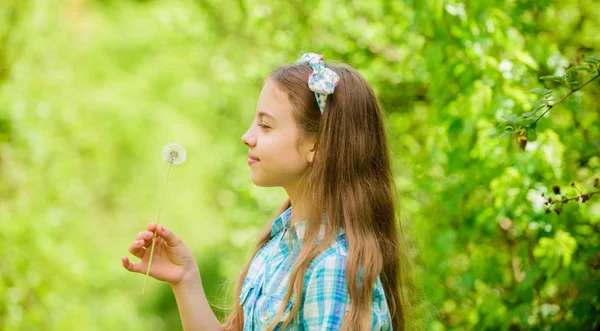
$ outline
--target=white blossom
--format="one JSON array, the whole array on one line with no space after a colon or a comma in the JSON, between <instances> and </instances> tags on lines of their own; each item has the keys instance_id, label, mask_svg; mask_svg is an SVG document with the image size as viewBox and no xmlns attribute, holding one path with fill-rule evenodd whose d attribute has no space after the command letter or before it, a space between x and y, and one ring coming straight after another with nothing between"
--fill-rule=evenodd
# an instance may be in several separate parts
<instances>
[{"instance_id":1,"label":"white blossom","mask_svg":"<svg viewBox=\"0 0 600 331\"><path fill-rule=\"evenodd\" d=\"M186 153L185 149L182 145L175 143L169 143L163 148L162 155L165 162L170 163L174 165L178 165L183 163L186 159Z\"/></svg>"}]
</instances>

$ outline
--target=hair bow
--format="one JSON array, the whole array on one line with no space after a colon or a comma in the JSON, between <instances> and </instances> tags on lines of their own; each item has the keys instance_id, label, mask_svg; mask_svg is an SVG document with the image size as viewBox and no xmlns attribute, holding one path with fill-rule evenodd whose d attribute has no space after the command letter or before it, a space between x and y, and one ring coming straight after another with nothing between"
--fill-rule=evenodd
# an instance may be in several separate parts
<instances>
[{"instance_id":1,"label":"hair bow","mask_svg":"<svg viewBox=\"0 0 600 331\"><path fill-rule=\"evenodd\" d=\"M324 112L327 96L328 95L333 93L339 81L339 76L333 71L325 67L323 60L323 56L315 53L305 53L297 62L297 64L308 64L313 71L308 78L308 83L309 89L313 91L315 94L319 108L322 114Z\"/></svg>"}]
</instances>

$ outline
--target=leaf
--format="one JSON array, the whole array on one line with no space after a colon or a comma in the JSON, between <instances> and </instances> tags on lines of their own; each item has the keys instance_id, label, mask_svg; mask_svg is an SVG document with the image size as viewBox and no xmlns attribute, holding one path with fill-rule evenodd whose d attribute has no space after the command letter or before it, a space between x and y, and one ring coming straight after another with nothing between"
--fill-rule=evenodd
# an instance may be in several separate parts
<instances>
[{"instance_id":1,"label":"leaf","mask_svg":"<svg viewBox=\"0 0 600 331\"><path fill-rule=\"evenodd\" d=\"M537 109L539 107L543 107L545 106L549 104L547 103L549 103L547 99L541 99L537 101L536 102L534 105Z\"/></svg>"},{"instance_id":2,"label":"leaf","mask_svg":"<svg viewBox=\"0 0 600 331\"><path fill-rule=\"evenodd\" d=\"M572 74L576 72L577 71L584 71L588 72L593 71L590 67L586 66L574 66L568 69L567 69L565 73L568 74Z\"/></svg>"},{"instance_id":3,"label":"leaf","mask_svg":"<svg viewBox=\"0 0 600 331\"><path fill-rule=\"evenodd\" d=\"M543 80L552 80L558 82L562 82L564 79L565 78L561 76L549 75L547 76L541 76L540 79Z\"/></svg>"},{"instance_id":4,"label":"leaf","mask_svg":"<svg viewBox=\"0 0 600 331\"><path fill-rule=\"evenodd\" d=\"M531 111L531 112L536 113L540 110L546 107L546 105L542 105L538 106Z\"/></svg>"},{"instance_id":5,"label":"leaf","mask_svg":"<svg viewBox=\"0 0 600 331\"><path fill-rule=\"evenodd\" d=\"M518 121L518 119L516 115L515 114L512 114L508 115L502 116L502 119L506 120L507 122L514 123Z\"/></svg>"},{"instance_id":6,"label":"leaf","mask_svg":"<svg viewBox=\"0 0 600 331\"><path fill-rule=\"evenodd\" d=\"M502 133L499 137L501 139L505 138L513 134L513 132L506 132Z\"/></svg>"},{"instance_id":7,"label":"leaf","mask_svg":"<svg viewBox=\"0 0 600 331\"><path fill-rule=\"evenodd\" d=\"M585 63L587 63L591 64L596 65L600 63L600 58L596 55L588 57L587 56L584 60Z\"/></svg>"},{"instance_id":8,"label":"leaf","mask_svg":"<svg viewBox=\"0 0 600 331\"><path fill-rule=\"evenodd\" d=\"M581 71L591 72L595 71L591 68L586 66L575 66L568 70L577 71Z\"/></svg>"},{"instance_id":9,"label":"leaf","mask_svg":"<svg viewBox=\"0 0 600 331\"><path fill-rule=\"evenodd\" d=\"M532 123L532 119L535 117L526 117L522 116L520 117L519 117L516 123L519 126L527 127Z\"/></svg>"},{"instance_id":10,"label":"leaf","mask_svg":"<svg viewBox=\"0 0 600 331\"><path fill-rule=\"evenodd\" d=\"M535 88L533 89L528 91L528 92L538 94L543 96L548 94L552 93L552 90L548 89L545 89Z\"/></svg>"},{"instance_id":11,"label":"leaf","mask_svg":"<svg viewBox=\"0 0 600 331\"><path fill-rule=\"evenodd\" d=\"M531 129L531 127L527 129L527 133L526 134L527 140L531 142L531 141L535 141L537 139L537 135L535 129Z\"/></svg>"}]
</instances>

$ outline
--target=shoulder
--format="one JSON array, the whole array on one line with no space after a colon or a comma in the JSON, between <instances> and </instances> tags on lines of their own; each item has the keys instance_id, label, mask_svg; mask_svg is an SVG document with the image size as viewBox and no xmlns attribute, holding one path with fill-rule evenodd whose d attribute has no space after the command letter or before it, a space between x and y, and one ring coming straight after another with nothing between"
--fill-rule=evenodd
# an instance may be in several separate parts
<instances>
[{"instance_id":1,"label":"shoulder","mask_svg":"<svg viewBox=\"0 0 600 331\"><path fill-rule=\"evenodd\" d=\"M319 301L331 297L338 298L340 303L345 304L347 293L346 271L347 257L347 242L346 244L345 234L337 237L331 245L321 252L309 263L304 276L304 297L305 301ZM325 294L326 298L323 298Z\"/></svg>"},{"instance_id":2,"label":"shoulder","mask_svg":"<svg viewBox=\"0 0 600 331\"><path fill-rule=\"evenodd\" d=\"M305 274L305 286L311 282L328 282L335 283L335 287L347 293L346 267L348 258L348 246L345 234L341 234L330 246L320 253L310 262ZM374 286L374 295L384 297L383 285L379 276L377 276ZM362 279L362 266L359 271L359 284Z\"/></svg>"},{"instance_id":3,"label":"shoulder","mask_svg":"<svg viewBox=\"0 0 600 331\"><path fill-rule=\"evenodd\" d=\"M346 267L348 252L346 237L342 234L330 246L314 258L307 269L305 276L302 317L307 330L339 329L343 317L350 309L351 301L349 295L346 274ZM391 330L391 319L380 275L375 281L371 304L372 330Z\"/></svg>"},{"instance_id":4,"label":"shoulder","mask_svg":"<svg viewBox=\"0 0 600 331\"><path fill-rule=\"evenodd\" d=\"M330 246L316 256L310 263L306 271L304 279L304 288L300 316L304 330L331 330L340 328L343 317L347 311L349 298L345 273L347 257L347 246L345 243L345 235L337 237Z\"/></svg>"},{"instance_id":5,"label":"shoulder","mask_svg":"<svg viewBox=\"0 0 600 331\"><path fill-rule=\"evenodd\" d=\"M312 271L317 269L332 268L338 268L345 269L348 253L348 248L346 236L344 233L335 239L330 246L325 249L316 256L310 263L307 268L307 275L312 273Z\"/></svg>"},{"instance_id":6,"label":"shoulder","mask_svg":"<svg viewBox=\"0 0 600 331\"><path fill-rule=\"evenodd\" d=\"M309 264L304 275L303 296L302 302L307 310L306 315L323 313L324 306L329 306L337 316L343 316L344 310L348 304L349 296L346 275L346 269L348 253L345 234L337 237L331 245L317 255Z\"/></svg>"}]
</instances>

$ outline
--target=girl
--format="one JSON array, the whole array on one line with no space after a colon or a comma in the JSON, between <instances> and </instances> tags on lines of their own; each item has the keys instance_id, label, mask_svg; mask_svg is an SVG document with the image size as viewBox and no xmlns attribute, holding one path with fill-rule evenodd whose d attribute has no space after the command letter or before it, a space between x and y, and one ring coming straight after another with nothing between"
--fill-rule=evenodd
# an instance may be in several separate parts
<instances>
[{"instance_id":1,"label":"girl","mask_svg":"<svg viewBox=\"0 0 600 331\"><path fill-rule=\"evenodd\" d=\"M282 186L290 197L280 210L279 216L267 225L260 236L255 252L238 279L236 293L238 298L229 317L221 324L214 315L204 294L199 270L191 252L179 237L169 230L150 222L146 231L140 232L129 248L130 253L142 260L132 264L126 256L122 258L122 265L131 272L145 273L154 231L159 231L150 276L171 283L185 330L393 330L404 330L408 307L402 294L403 282L400 254L404 253L400 229L396 220L393 182L382 114L374 92L360 74L346 65L325 65L320 55L310 53L304 55L296 64L284 66L276 70L267 78L259 97L254 121L241 140L249 149L248 161L252 181L259 186Z\"/></svg>"}]
</instances>

